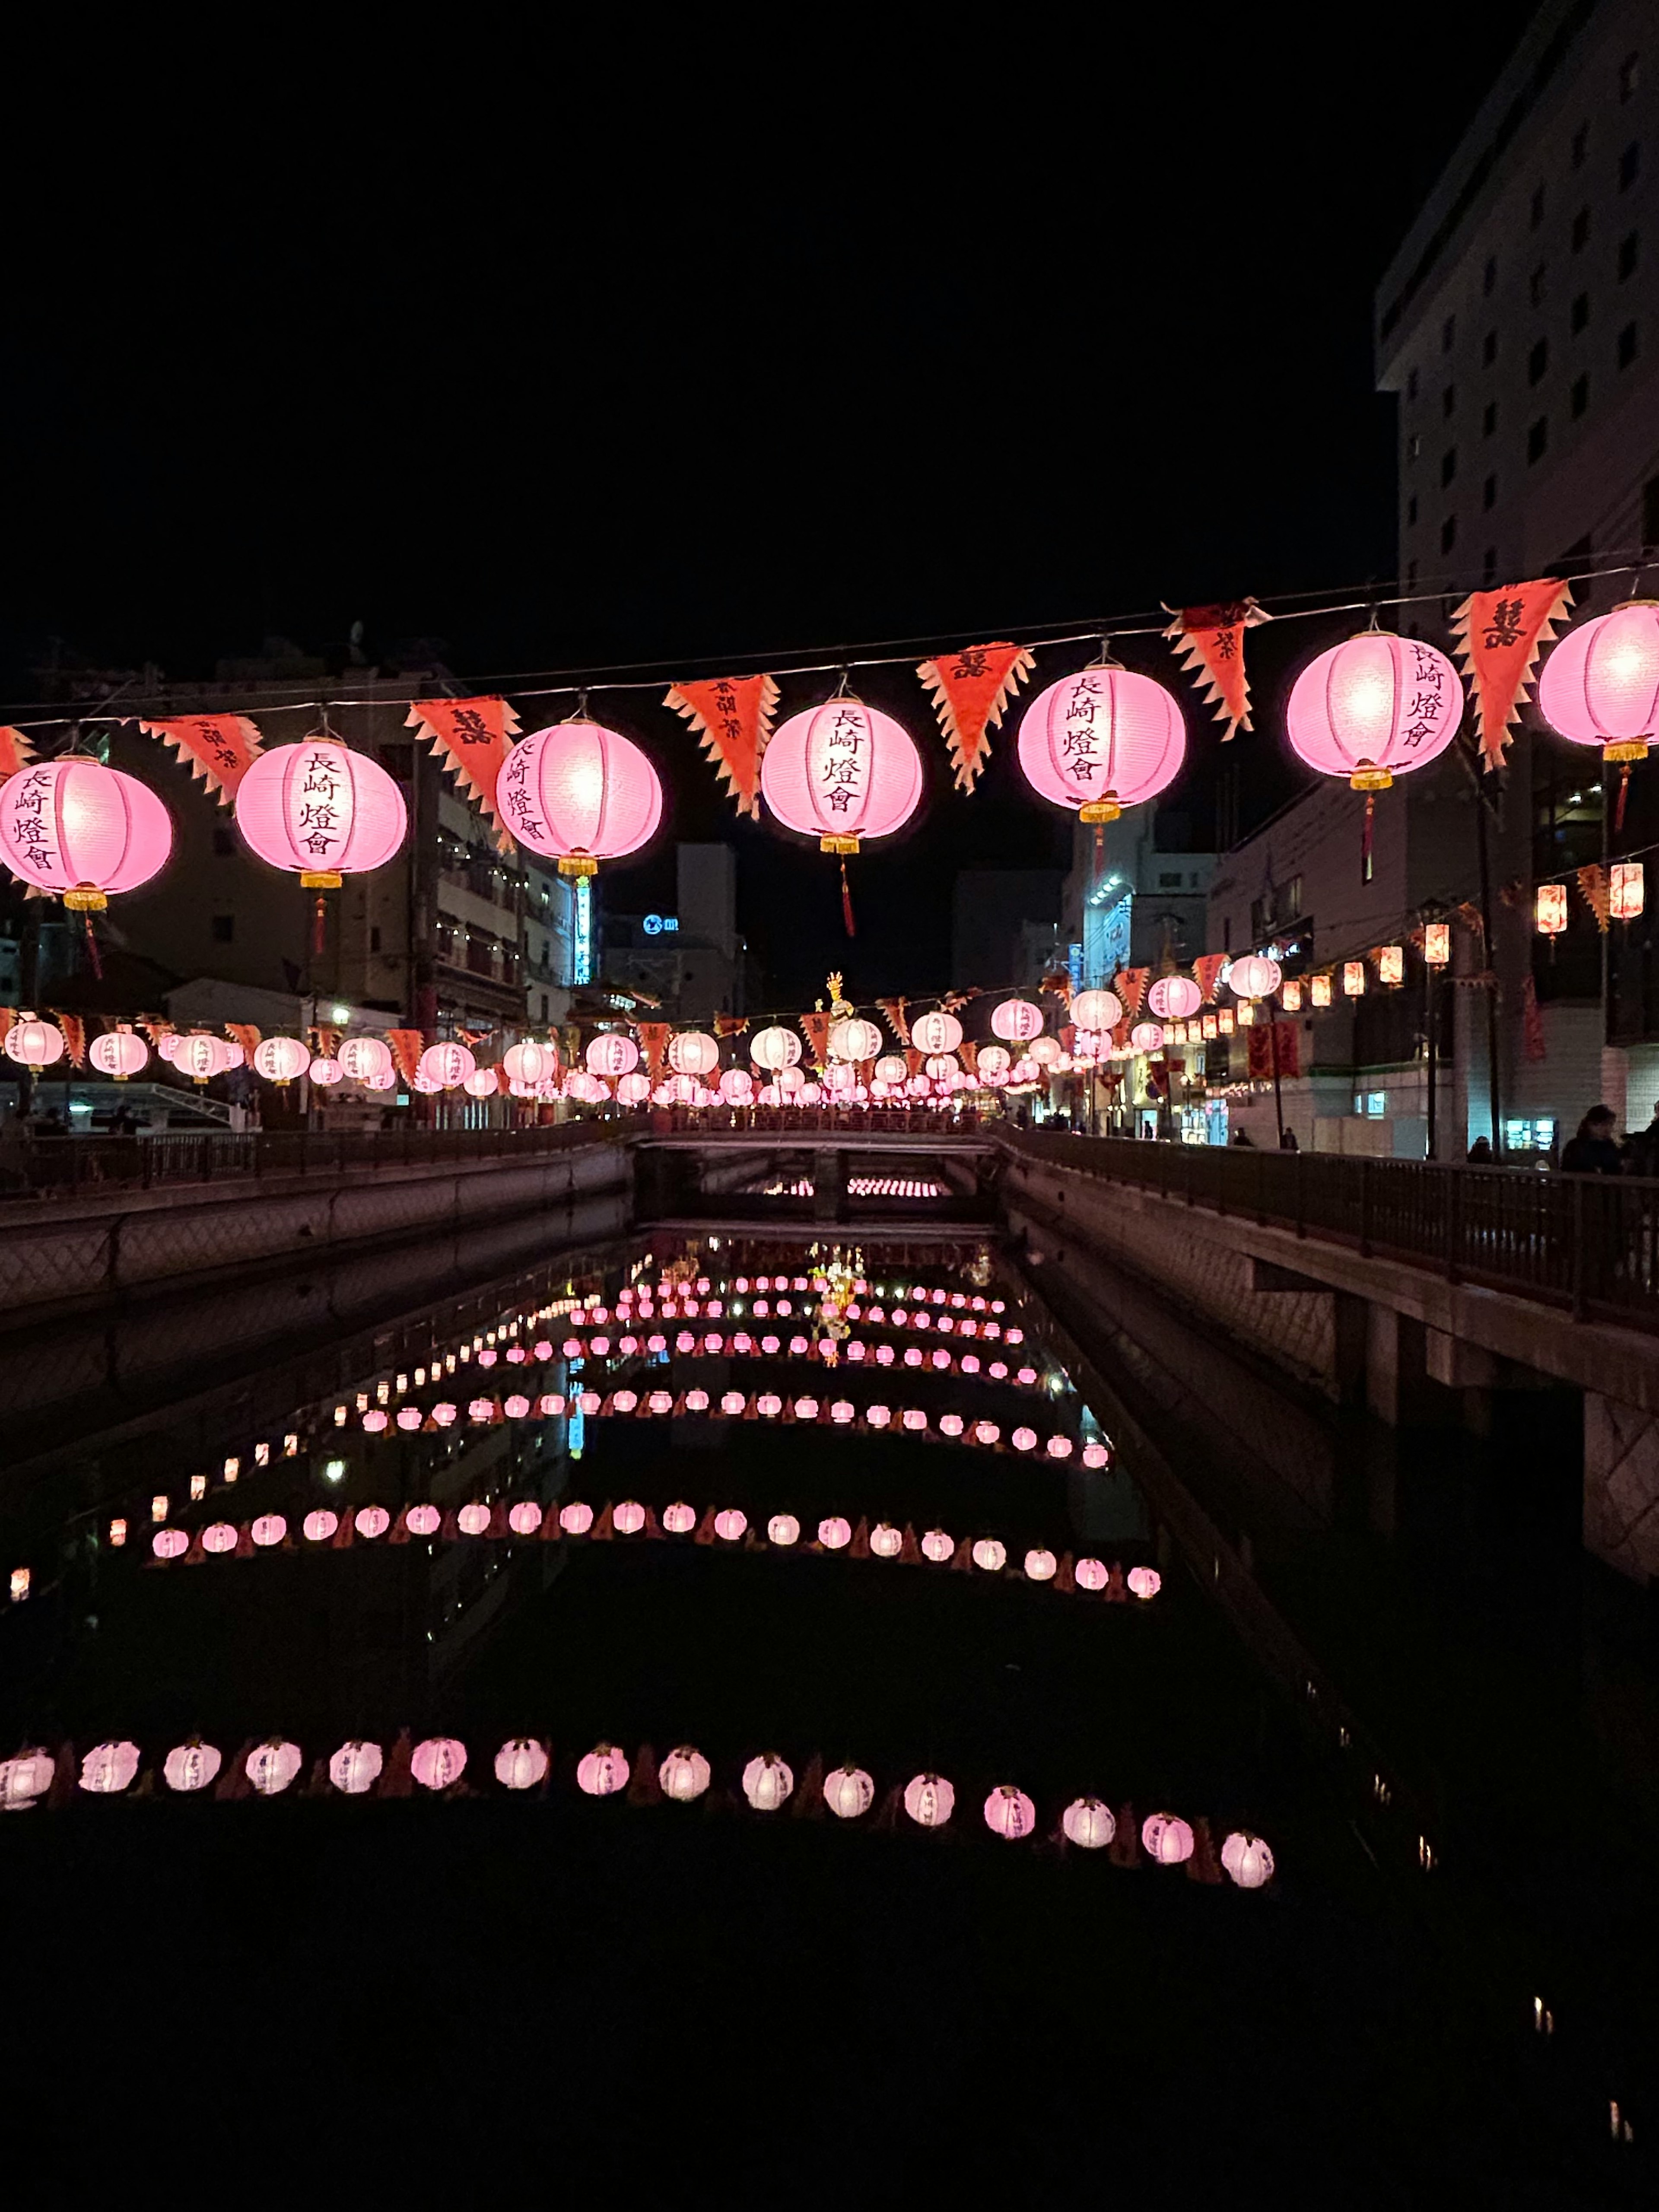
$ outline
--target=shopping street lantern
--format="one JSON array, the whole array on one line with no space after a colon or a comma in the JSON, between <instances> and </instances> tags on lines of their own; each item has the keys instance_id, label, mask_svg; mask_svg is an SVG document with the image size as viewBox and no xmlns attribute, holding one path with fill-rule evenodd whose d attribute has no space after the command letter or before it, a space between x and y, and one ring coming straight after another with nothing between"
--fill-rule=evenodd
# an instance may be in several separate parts
<instances>
[{"instance_id":1,"label":"shopping street lantern","mask_svg":"<svg viewBox=\"0 0 1659 2212\"><path fill-rule=\"evenodd\" d=\"M172 843L171 819L161 800L138 780L88 757L70 757L25 766L0 786L0 857L15 875L39 890L60 895L70 910L88 912L106 908L109 895L131 890L157 874L168 858Z\"/></svg>"},{"instance_id":2,"label":"shopping street lantern","mask_svg":"<svg viewBox=\"0 0 1659 2212\"><path fill-rule=\"evenodd\" d=\"M654 834L661 819L662 790L655 769L642 750L629 738L580 715L534 733L512 746L497 781L497 805L503 824L520 844L556 862L560 875L578 878L593 875L600 860L620 859L644 846Z\"/></svg>"},{"instance_id":3,"label":"shopping street lantern","mask_svg":"<svg viewBox=\"0 0 1659 2212\"><path fill-rule=\"evenodd\" d=\"M1150 1012L1159 1019L1178 1021L1184 1020L1197 1013L1202 1003L1202 993L1197 982L1190 978L1176 975L1159 977L1151 984L1147 1001Z\"/></svg>"},{"instance_id":4,"label":"shopping street lantern","mask_svg":"<svg viewBox=\"0 0 1659 2212\"><path fill-rule=\"evenodd\" d=\"M1659 726L1659 602L1644 599L1625 602L1606 615L1575 624L1557 643L1544 663L1537 693L1539 708L1553 730L1573 743L1601 746L1603 761L1622 770L1615 827L1622 826L1626 789L1632 764L1645 758Z\"/></svg>"},{"instance_id":5,"label":"shopping street lantern","mask_svg":"<svg viewBox=\"0 0 1659 2212\"><path fill-rule=\"evenodd\" d=\"M1097 825L1116 820L1125 807L1153 797L1172 782L1184 759L1185 732L1180 710L1171 693L1152 679L1104 660L1043 690L1028 706L1018 726L1018 750L1021 769L1034 790L1055 805L1073 807L1084 823Z\"/></svg>"},{"instance_id":6,"label":"shopping street lantern","mask_svg":"<svg viewBox=\"0 0 1659 2212\"><path fill-rule=\"evenodd\" d=\"M921 756L909 735L896 720L844 692L781 723L769 740L761 767L762 793L768 808L787 828L818 837L822 851L842 855L858 853L861 839L883 837L898 830L915 811L922 793Z\"/></svg>"},{"instance_id":7,"label":"shopping street lantern","mask_svg":"<svg viewBox=\"0 0 1659 2212\"><path fill-rule=\"evenodd\" d=\"M298 874L301 886L317 894L313 941L313 954L323 951L324 893L340 887L345 876L374 870L391 860L402 847L407 830L407 809L396 781L378 763L320 732L299 744L270 748L254 760L237 787L234 806L236 825L251 849L273 866Z\"/></svg>"}]
</instances>

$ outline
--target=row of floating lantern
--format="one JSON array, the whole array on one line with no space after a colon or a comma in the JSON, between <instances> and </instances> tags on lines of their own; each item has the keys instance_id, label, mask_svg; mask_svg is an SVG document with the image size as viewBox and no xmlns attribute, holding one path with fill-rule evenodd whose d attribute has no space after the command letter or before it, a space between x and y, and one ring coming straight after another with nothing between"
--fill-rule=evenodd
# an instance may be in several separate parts
<instances>
[{"instance_id":1,"label":"row of floating lantern","mask_svg":"<svg viewBox=\"0 0 1659 2212\"><path fill-rule=\"evenodd\" d=\"M434 1796L458 1789L468 1770L468 1748L459 1738L434 1735L410 1747L405 1735L388 1755L376 1741L350 1738L315 1766L313 1794L402 1796L411 1783ZM244 1748L229 1771L218 1747L194 1736L171 1748L161 1760L161 1778L169 1792L187 1796L213 1787L216 1795L276 1797L293 1789L306 1767L301 1747L278 1735ZM678 1746L659 1761L642 1746L636 1764L654 1785L641 1791L627 1754L603 1741L575 1762L574 1780L580 1793L594 1799L623 1795L687 1805L704 1796L714 1778L712 1765L694 1745ZM0 1809L26 1809L49 1797L61 1765L74 1768L72 1748L64 1745L57 1755L40 1746L0 1763ZM143 1753L131 1740L112 1738L91 1747L78 1762L77 1789L96 1797L125 1796L139 1778ZM842 1820L860 1820L875 1801L875 1784L866 1771L849 1763L824 1774L816 1758L806 1770L815 1803ZM544 1788L553 1770L550 1746L538 1736L516 1736L504 1741L492 1761L495 1781L514 1794ZM1082 1850L1105 1849L1135 1822L1126 1807L1122 1821L1103 1799L1091 1796L1073 1799L1060 1816L1060 1834ZM1159 1811L1139 1826L1139 1846L1153 1864L1174 1866L1191 1863L1208 1825ZM797 1797L795 1772L780 1755L768 1751L750 1759L740 1771L743 1796L757 1813L775 1814ZM893 1793L909 1820L926 1829L945 1826L955 1812L957 1790L945 1778L924 1771ZM1238 1887L1261 1888L1272 1878L1275 1865L1269 1846L1246 1830L1229 1833L1219 1854L1219 1868ZM982 1806L985 1826L1002 1840L1020 1840L1036 1832L1036 1803L1014 1784L994 1786Z\"/></svg>"}]
</instances>

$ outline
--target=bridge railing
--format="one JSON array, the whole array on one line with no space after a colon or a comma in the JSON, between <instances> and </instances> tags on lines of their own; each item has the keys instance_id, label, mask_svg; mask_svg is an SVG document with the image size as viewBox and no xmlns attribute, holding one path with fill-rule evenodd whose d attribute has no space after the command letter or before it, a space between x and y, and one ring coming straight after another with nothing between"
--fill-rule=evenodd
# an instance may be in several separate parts
<instances>
[{"instance_id":1,"label":"bridge railing","mask_svg":"<svg viewBox=\"0 0 1659 2212\"><path fill-rule=\"evenodd\" d=\"M1017 1154L1155 1191L1170 1200L1431 1268L1447 1279L1504 1289L1559 1306L1577 1318L1594 1316L1659 1329L1659 1181L1441 1164L1084 1137L1060 1132L1005 1129L1004 1139Z\"/></svg>"}]
</instances>

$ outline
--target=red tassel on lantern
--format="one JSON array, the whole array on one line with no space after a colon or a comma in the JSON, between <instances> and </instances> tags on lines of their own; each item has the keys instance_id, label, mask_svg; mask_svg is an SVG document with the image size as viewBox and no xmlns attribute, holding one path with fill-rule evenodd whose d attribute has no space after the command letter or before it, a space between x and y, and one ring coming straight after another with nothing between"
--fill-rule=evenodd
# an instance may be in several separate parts
<instances>
[{"instance_id":1,"label":"red tassel on lantern","mask_svg":"<svg viewBox=\"0 0 1659 2212\"><path fill-rule=\"evenodd\" d=\"M853 905L844 858L840 866L842 912L845 933L849 939L856 938L856 927Z\"/></svg>"}]
</instances>

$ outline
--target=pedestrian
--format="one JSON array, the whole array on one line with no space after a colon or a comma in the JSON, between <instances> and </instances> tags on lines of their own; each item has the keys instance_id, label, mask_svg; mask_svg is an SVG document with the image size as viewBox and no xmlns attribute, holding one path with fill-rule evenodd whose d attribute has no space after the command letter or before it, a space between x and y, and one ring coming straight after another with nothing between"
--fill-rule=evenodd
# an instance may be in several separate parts
<instances>
[{"instance_id":1,"label":"pedestrian","mask_svg":"<svg viewBox=\"0 0 1659 2212\"><path fill-rule=\"evenodd\" d=\"M1287 1127L1281 1133L1279 1142L1280 1151L1295 1153L1300 1150L1297 1139L1293 1130Z\"/></svg>"},{"instance_id":2,"label":"pedestrian","mask_svg":"<svg viewBox=\"0 0 1659 2212\"><path fill-rule=\"evenodd\" d=\"M1620 1175L1622 1165L1619 1147L1613 1137L1615 1118L1613 1109L1602 1103L1588 1110L1577 1132L1563 1151L1560 1164L1563 1172L1583 1174Z\"/></svg>"},{"instance_id":3,"label":"pedestrian","mask_svg":"<svg viewBox=\"0 0 1659 2212\"><path fill-rule=\"evenodd\" d=\"M1467 1164L1489 1166L1493 1164L1493 1157L1489 1139L1484 1135L1477 1138L1469 1148L1467 1157Z\"/></svg>"}]
</instances>

